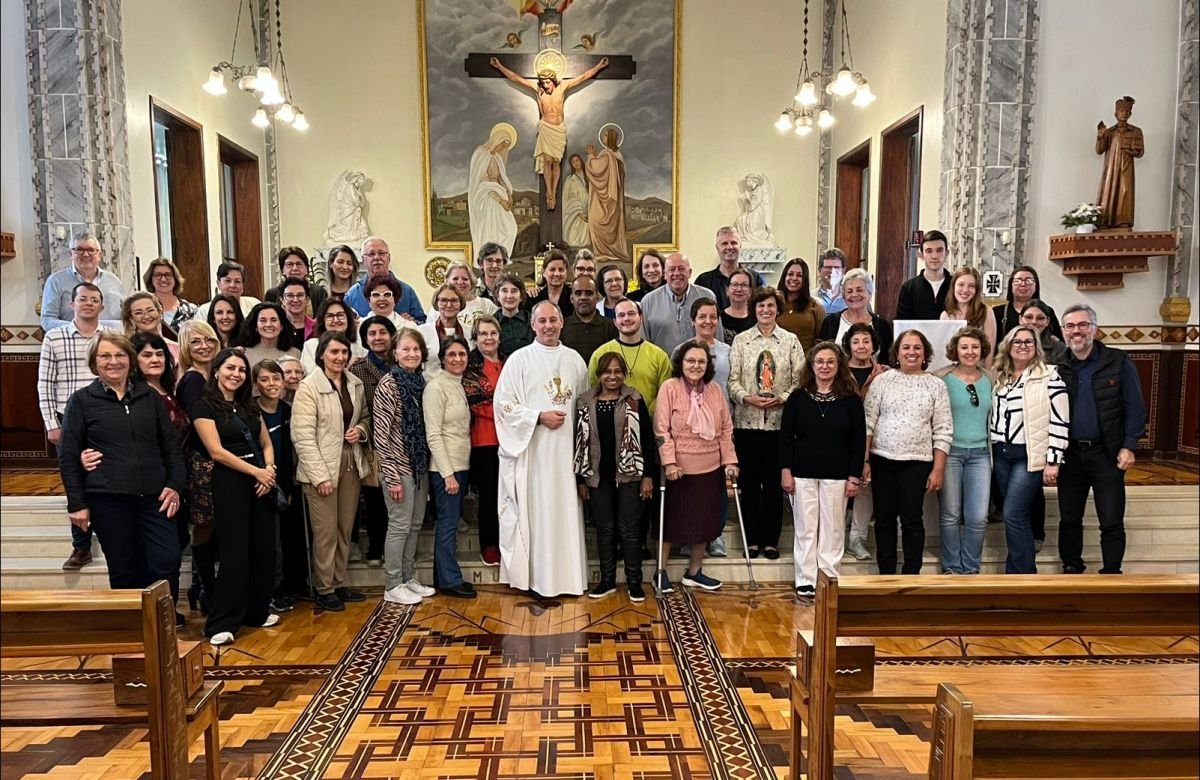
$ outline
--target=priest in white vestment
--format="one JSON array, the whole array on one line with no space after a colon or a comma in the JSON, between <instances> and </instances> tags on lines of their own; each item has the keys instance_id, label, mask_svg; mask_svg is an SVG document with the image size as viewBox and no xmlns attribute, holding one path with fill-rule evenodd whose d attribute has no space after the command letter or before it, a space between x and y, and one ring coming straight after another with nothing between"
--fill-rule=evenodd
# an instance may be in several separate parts
<instances>
[{"instance_id":1,"label":"priest in white vestment","mask_svg":"<svg viewBox=\"0 0 1200 780\"><path fill-rule=\"evenodd\" d=\"M536 341L514 352L505 363L494 395L495 419L499 443L499 545L501 553L500 580L515 588L534 591L538 596L583 595L587 584L587 562L582 514L573 471L575 402L588 389L586 365L577 352L559 342L563 316L555 305L543 301L530 312Z\"/></svg>"}]
</instances>

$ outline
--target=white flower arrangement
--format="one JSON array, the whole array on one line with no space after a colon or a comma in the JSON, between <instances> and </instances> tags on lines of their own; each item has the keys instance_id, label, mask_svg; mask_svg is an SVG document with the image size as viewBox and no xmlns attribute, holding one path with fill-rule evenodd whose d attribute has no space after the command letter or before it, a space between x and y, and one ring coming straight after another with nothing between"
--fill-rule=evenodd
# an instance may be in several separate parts
<instances>
[{"instance_id":1,"label":"white flower arrangement","mask_svg":"<svg viewBox=\"0 0 1200 780\"><path fill-rule=\"evenodd\" d=\"M1090 224L1098 224L1101 214L1101 210L1098 205L1084 202L1080 204L1072 210L1062 215L1061 220L1062 226L1066 228L1073 228L1081 225Z\"/></svg>"}]
</instances>

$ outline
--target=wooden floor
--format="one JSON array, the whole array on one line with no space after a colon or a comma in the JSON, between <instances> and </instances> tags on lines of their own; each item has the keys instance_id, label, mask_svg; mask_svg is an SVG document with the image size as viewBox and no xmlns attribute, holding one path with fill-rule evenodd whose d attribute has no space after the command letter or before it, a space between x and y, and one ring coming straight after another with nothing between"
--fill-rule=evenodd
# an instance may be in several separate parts
<instances>
[{"instance_id":1,"label":"wooden floor","mask_svg":"<svg viewBox=\"0 0 1200 780\"><path fill-rule=\"evenodd\" d=\"M1127 475L1126 482L1128 486L1182 485L1200 485L1200 465L1188 461L1176 460L1146 460L1137 462ZM56 470L46 469L27 469L6 467L0 474L0 495L11 496L42 496L63 495L61 480Z\"/></svg>"},{"instance_id":2,"label":"wooden floor","mask_svg":"<svg viewBox=\"0 0 1200 780\"><path fill-rule=\"evenodd\" d=\"M243 631L234 645L208 652L209 675L226 682L221 727L225 778L646 778L785 778L788 774L788 690L794 630L811 625L812 609L784 586L715 593L678 592L661 603L631 604L622 593L596 602L582 597L539 602L504 588L483 588L479 600L465 602L437 596L414 608L380 604L377 596L340 614L315 614L304 604L274 628ZM940 641L891 639L876 643L883 664L984 664L1019 657L1033 675L1051 664L1124 664L1135 658L1163 663L1199 663L1196 638L1090 640L1084 637L1007 640L950 637ZM149 778L145 730L118 727L45 729L4 729L0 736L0 778ZM837 742L838 779L923 777L928 751L929 707L839 707ZM107 678L107 658L4 663L3 681ZM199 639L202 619L194 614L183 635ZM198 746L193 750L192 777L203 776Z\"/></svg>"}]
</instances>

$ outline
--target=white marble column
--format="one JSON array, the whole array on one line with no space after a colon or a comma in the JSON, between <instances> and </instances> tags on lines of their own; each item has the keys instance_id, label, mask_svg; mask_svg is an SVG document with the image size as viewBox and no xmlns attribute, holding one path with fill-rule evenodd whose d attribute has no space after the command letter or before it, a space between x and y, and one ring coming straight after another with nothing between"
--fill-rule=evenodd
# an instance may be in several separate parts
<instances>
[{"instance_id":1,"label":"white marble column","mask_svg":"<svg viewBox=\"0 0 1200 780\"><path fill-rule=\"evenodd\" d=\"M102 245L104 267L122 277L127 289L132 289L135 275L131 225L132 206L128 165L120 0L25 0L31 144L34 161L35 212L38 228L41 279L70 263L69 244L72 236L86 231L96 234Z\"/></svg>"},{"instance_id":2,"label":"white marble column","mask_svg":"<svg viewBox=\"0 0 1200 780\"><path fill-rule=\"evenodd\" d=\"M833 165L831 129L818 129L817 229L816 233L817 257L832 245L833 239L832 209ZM839 16L838 12L839 8L838 0L824 0L822 11L822 53L821 70L827 73L833 72L835 37Z\"/></svg>"},{"instance_id":3,"label":"white marble column","mask_svg":"<svg viewBox=\"0 0 1200 780\"><path fill-rule=\"evenodd\" d=\"M1171 227L1180 235L1176 253L1169 260L1164 301L1161 312L1166 322L1188 322L1191 314L1188 296L1189 282L1197 272L1192 244L1197 214L1196 196L1198 147L1198 102L1197 91L1200 87L1197 71L1200 60L1200 46L1198 40L1197 0L1180 0L1180 29L1178 50L1177 105L1171 205Z\"/></svg>"},{"instance_id":4,"label":"white marble column","mask_svg":"<svg viewBox=\"0 0 1200 780\"><path fill-rule=\"evenodd\" d=\"M1038 29L1038 0L950 0L948 4L943 138L939 195L939 225L948 235L956 262L979 266L989 265L994 251L1009 271L1013 257L1023 257L1026 237L1030 151ZM1012 236L1012 247L1005 247L1000 240L1005 231Z\"/></svg>"}]
</instances>

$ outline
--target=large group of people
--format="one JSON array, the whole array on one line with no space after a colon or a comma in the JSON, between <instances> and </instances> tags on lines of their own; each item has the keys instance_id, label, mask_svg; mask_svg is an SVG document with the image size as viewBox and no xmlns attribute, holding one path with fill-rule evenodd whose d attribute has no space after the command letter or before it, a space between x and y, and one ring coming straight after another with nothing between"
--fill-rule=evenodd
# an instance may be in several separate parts
<instances>
[{"instance_id":1,"label":"large group of people","mask_svg":"<svg viewBox=\"0 0 1200 780\"><path fill-rule=\"evenodd\" d=\"M929 230L920 249L925 269L900 289L901 334L872 305L875 281L834 248L810 265L798 257L784 264L775 286L741 263L738 231L725 226L716 233L717 264L694 282L687 255L646 250L634 261L633 285L622 268L588 252L548 251L535 294L510 272L503 246L483 244L472 264L452 264L424 310L414 289L393 273L388 242L376 237L328 252L327 284L313 284L308 254L293 245L278 253L279 283L258 300L244 294L244 267L221 262L212 300L198 307L184 298L184 279L170 259L158 258L145 270L145 290L126 295L117 277L101 269L100 242L86 233L73 240L71 267L51 276L44 291L39 396L47 436L58 448L74 541L65 570L90 564L93 531L104 547L112 587L141 587L161 577L178 593L182 553L192 551L189 603L207 615L204 631L214 646L233 642L242 628L272 626L304 595L329 612L366 597L351 586L348 564L361 558L360 528L367 533L366 564L386 572L385 601L413 605L436 594L469 599L477 594L460 568L457 544L467 492L478 495L479 555L508 585L543 596L613 594L621 565L630 600L644 600L643 560L681 553L688 559L682 585L715 590L722 583L703 571L705 556L723 556L729 480L740 490L748 558L778 559L785 498L795 526L793 557L797 593L813 594L819 567L837 571L843 555L876 560L880 574L918 574L924 565L926 497L938 493L941 573L979 573L990 504L1003 520L1008 573L1033 573L1045 534L1045 486L1057 486L1060 511L1059 553L1064 573L1083 572L1082 519L1089 490L1096 495L1104 573L1120 573L1124 551L1124 481L1146 418L1136 372L1125 355L1098 342L1096 312L1080 302L1059 316L1042 300L1035 270L1017 266L1004 303L988 310L974 268L949 269L946 236ZM426 522L434 526L434 583L422 584L415 568L418 532ZM947 344L934 345L914 320L963 321ZM600 578L588 589L585 518L596 527ZM943 350L949 366L931 373L930 364ZM658 571L656 590L673 590L665 571Z\"/></svg>"}]
</instances>

